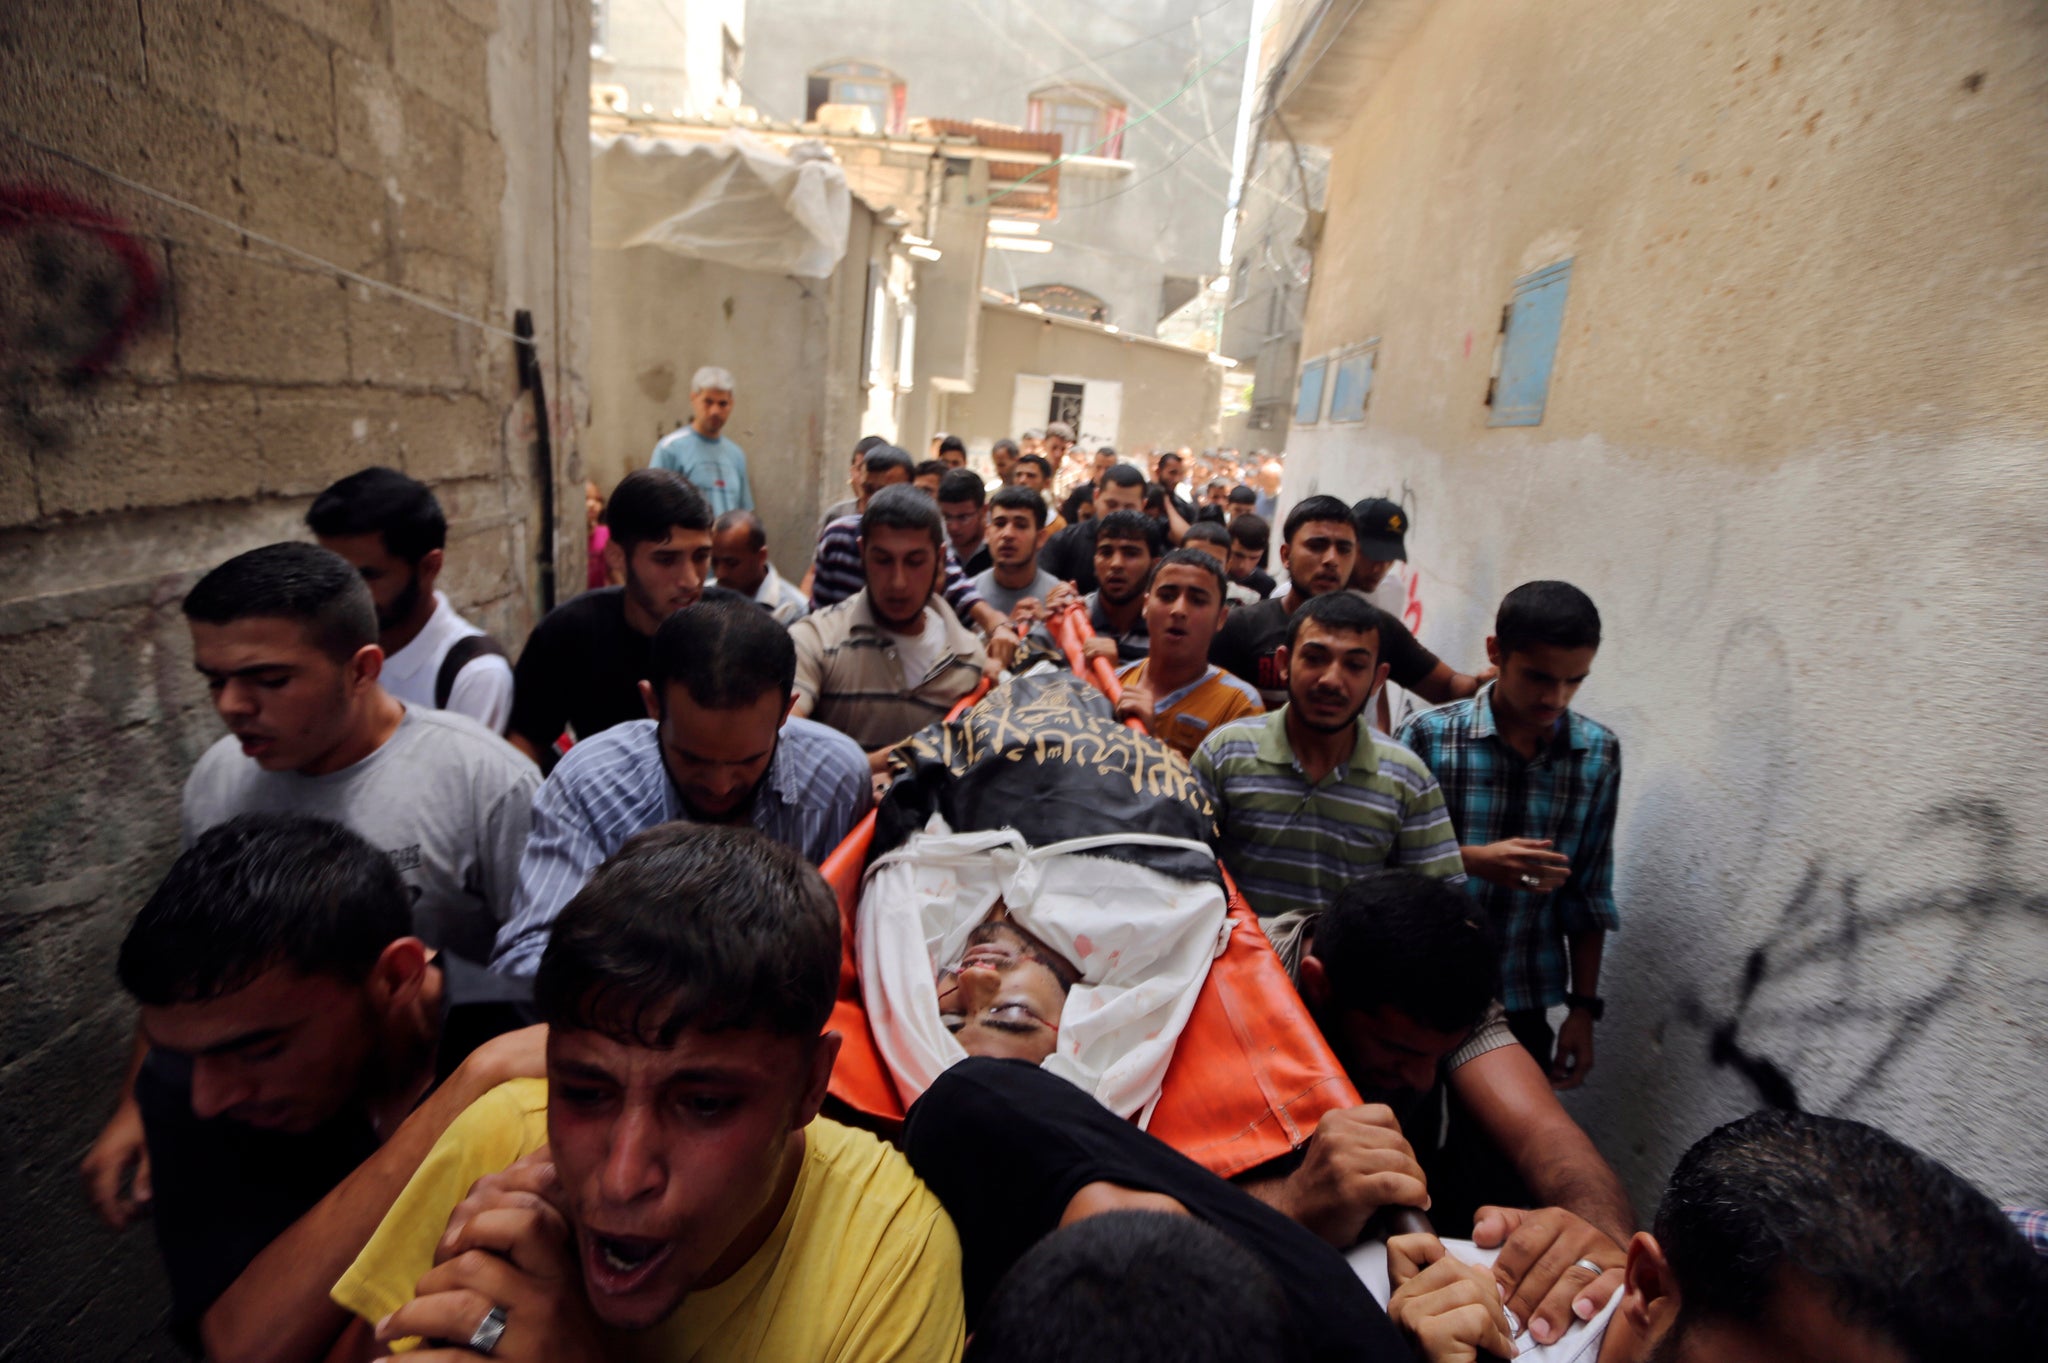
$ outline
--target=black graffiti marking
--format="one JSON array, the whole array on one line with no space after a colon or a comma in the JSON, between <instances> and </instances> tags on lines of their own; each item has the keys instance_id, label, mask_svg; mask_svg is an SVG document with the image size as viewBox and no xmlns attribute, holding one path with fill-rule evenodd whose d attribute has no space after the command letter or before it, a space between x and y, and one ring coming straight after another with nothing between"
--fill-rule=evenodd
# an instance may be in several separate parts
<instances>
[{"instance_id":1,"label":"black graffiti marking","mask_svg":"<svg viewBox=\"0 0 2048 1363\"><path fill-rule=\"evenodd\" d=\"M1792 1076L1796 1057L1768 1055L1766 1044L1745 1040L1745 1032L1789 1029L1794 1036L1809 1036L1852 1025L1883 1038L1877 1050L1832 1095L1835 1105L1850 1103L1879 1084L1926 1029L1967 996L1973 982L1982 977L1993 928L2013 917L2048 918L2048 895L2024 891L2012 861L2015 838L2011 821L1997 801L1969 796L1930 809L1916 823L1923 831L1960 830L1976 841L1982 874L1951 887L1905 894L1875 907L1862 903L1861 877L1849 874L1831 882L1821 860L1810 862L1763 940L1748 953L1731 1005L1719 1016L1692 999L1681 1010L1708 1032L1708 1059L1743 1076L1766 1106L1794 1109L1813 1099ZM1950 935L1950 951L1928 985L1903 1004L1873 1000L1867 989L1871 953L1901 929L1938 921ZM1834 987L1817 991L1810 978L1838 971Z\"/></svg>"}]
</instances>

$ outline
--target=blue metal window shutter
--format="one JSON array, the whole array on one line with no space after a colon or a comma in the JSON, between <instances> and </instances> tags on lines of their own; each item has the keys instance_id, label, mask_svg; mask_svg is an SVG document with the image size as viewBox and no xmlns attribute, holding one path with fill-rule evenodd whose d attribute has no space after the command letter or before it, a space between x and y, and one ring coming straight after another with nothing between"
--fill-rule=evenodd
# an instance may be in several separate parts
<instances>
[{"instance_id":1,"label":"blue metal window shutter","mask_svg":"<svg viewBox=\"0 0 2048 1363\"><path fill-rule=\"evenodd\" d=\"M1568 258L1516 281L1505 324L1500 371L1493 393L1489 426L1534 426L1543 419L1560 334L1573 261Z\"/></svg>"},{"instance_id":2,"label":"blue metal window shutter","mask_svg":"<svg viewBox=\"0 0 2048 1363\"><path fill-rule=\"evenodd\" d=\"M1328 419L1331 423L1358 422L1363 420L1372 389L1376 369L1377 339L1339 358L1333 382Z\"/></svg>"},{"instance_id":3,"label":"blue metal window shutter","mask_svg":"<svg viewBox=\"0 0 2048 1363\"><path fill-rule=\"evenodd\" d=\"M1311 425L1317 422L1321 413L1327 366L1327 358L1318 358L1303 365L1299 380L1294 421L1298 425Z\"/></svg>"}]
</instances>

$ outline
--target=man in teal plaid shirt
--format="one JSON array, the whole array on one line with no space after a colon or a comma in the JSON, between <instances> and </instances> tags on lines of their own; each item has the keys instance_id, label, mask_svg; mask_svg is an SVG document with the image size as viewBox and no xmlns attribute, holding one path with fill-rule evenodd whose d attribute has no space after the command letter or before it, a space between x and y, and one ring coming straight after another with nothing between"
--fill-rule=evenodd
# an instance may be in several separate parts
<instances>
[{"instance_id":1,"label":"man in teal plaid shirt","mask_svg":"<svg viewBox=\"0 0 2048 1363\"><path fill-rule=\"evenodd\" d=\"M1585 593L1565 582L1535 581L1516 588L1503 599L1486 649L1500 676L1472 697L1417 715L1398 736L1437 776L1459 843L1469 889L1491 914L1502 941L1502 999L1512 1029L1561 1089L1578 1087L1594 1065L1593 1028L1605 1010L1597 984L1605 935L1620 926L1612 888L1612 838L1621 772L1620 743L1611 730L1568 708L1591 668L1600 643L1599 613ZM1563 1025L1553 1034L1547 1010L1561 1003L1570 1007Z\"/></svg>"}]
</instances>

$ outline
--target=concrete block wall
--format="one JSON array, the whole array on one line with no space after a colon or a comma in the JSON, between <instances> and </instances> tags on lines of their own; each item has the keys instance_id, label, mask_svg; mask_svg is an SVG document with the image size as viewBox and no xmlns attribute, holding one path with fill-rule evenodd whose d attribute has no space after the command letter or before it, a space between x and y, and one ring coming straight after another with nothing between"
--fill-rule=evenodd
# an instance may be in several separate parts
<instances>
[{"instance_id":1,"label":"concrete block wall","mask_svg":"<svg viewBox=\"0 0 2048 1363\"><path fill-rule=\"evenodd\" d=\"M312 494L336 477L374 462L401 467L435 486L452 521L445 587L460 607L516 649L537 609L534 549L540 538L531 404L519 394L510 340L340 275L330 265L408 290L440 308L509 329L514 308L535 311L555 430L565 583L581 583L581 480L573 442L580 387L580 137L532 136L584 118L588 5L462 0L19 0L0 8L0 694L8 697L14 740L0 747L0 1111L8 1115L0 1188L12 1233L0 1253L0 1357L174 1358L161 1326L166 1303L147 1222L116 1237L90 1216L76 1166L107 1113L133 1017L111 974L126 921L175 854L177 793L191 762L221 731L191 665L179 598L200 572L243 548L300 535ZM158 301L87 373L78 365L115 331L143 272L157 281ZM191 205L182 209L88 167L96 167ZM326 265L271 247L254 234L287 243Z\"/></svg>"}]
</instances>

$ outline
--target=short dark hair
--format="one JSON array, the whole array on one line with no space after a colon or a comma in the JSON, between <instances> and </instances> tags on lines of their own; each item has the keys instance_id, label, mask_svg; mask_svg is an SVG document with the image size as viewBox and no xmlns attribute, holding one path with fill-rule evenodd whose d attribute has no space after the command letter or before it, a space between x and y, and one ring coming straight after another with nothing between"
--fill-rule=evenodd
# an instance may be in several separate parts
<instances>
[{"instance_id":1,"label":"short dark hair","mask_svg":"<svg viewBox=\"0 0 2048 1363\"><path fill-rule=\"evenodd\" d=\"M819 874L796 853L750 828L670 822L628 838L561 911L533 981L536 1010L553 1029L598 1032L626 1044L668 1047L686 1027L709 1031L760 1028L782 1036L815 1037L830 1017L839 979L841 923L834 895Z\"/></svg>"},{"instance_id":2,"label":"short dark hair","mask_svg":"<svg viewBox=\"0 0 2048 1363\"><path fill-rule=\"evenodd\" d=\"M1190 524L1183 537L1182 544L1205 543L1216 545L1227 550L1232 542L1232 537L1223 524L1215 521L1197 521Z\"/></svg>"},{"instance_id":3,"label":"short dark hair","mask_svg":"<svg viewBox=\"0 0 2048 1363\"><path fill-rule=\"evenodd\" d=\"M2034 1357L2048 1334L2048 1269L1992 1200L1942 1164L1857 1121L1792 1111L1763 1111L1722 1126L1696 1143L1681 1158L1665 1189L1653 1231L1671 1264L1681 1300L1675 1333L1703 1320L1755 1322L1765 1314L1788 1272L1819 1282L1842 1317L1893 1341L1913 1361Z\"/></svg>"},{"instance_id":4,"label":"short dark hair","mask_svg":"<svg viewBox=\"0 0 2048 1363\"><path fill-rule=\"evenodd\" d=\"M862 457L875 448L889 443L885 437L871 434L863 437L857 441L853 451L853 456Z\"/></svg>"},{"instance_id":5,"label":"short dark hair","mask_svg":"<svg viewBox=\"0 0 2048 1363\"><path fill-rule=\"evenodd\" d=\"M1245 1248L1202 1220L1165 1212L1117 1211L1090 1217L1051 1233L1018 1259L995 1287L969 1341L964 1363L1030 1363L1050 1359L1086 1359L1109 1363L1150 1363L1165 1353L1191 1363L1274 1363L1294 1356L1295 1334L1287 1301L1270 1271Z\"/></svg>"},{"instance_id":6,"label":"short dark hair","mask_svg":"<svg viewBox=\"0 0 2048 1363\"><path fill-rule=\"evenodd\" d=\"M938 448L941 453L951 450L966 454L966 444L959 436L948 434L940 440Z\"/></svg>"},{"instance_id":7,"label":"short dark hair","mask_svg":"<svg viewBox=\"0 0 2048 1363\"><path fill-rule=\"evenodd\" d=\"M710 531L713 521L710 505L701 492L681 474L667 469L649 467L633 470L618 482L606 504L606 519L612 538L628 556L642 543L657 543L669 537L673 529Z\"/></svg>"},{"instance_id":8,"label":"short dark hair","mask_svg":"<svg viewBox=\"0 0 2048 1363\"><path fill-rule=\"evenodd\" d=\"M1540 580L1523 584L1507 593L1497 611L1494 633L1502 655L1539 645L1570 649L1600 646L1601 626L1599 614L1590 597L1578 588L1562 581Z\"/></svg>"},{"instance_id":9,"label":"short dark hair","mask_svg":"<svg viewBox=\"0 0 2048 1363\"><path fill-rule=\"evenodd\" d=\"M751 509L735 508L719 515L713 525L714 534L721 534L736 529L743 529L747 535L747 547L753 551L766 547L765 527L759 515Z\"/></svg>"},{"instance_id":10,"label":"short dark hair","mask_svg":"<svg viewBox=\"0 0 2048 1363\"><path fill-rule=\"evenodd\" d=\"M220 626L251 618L291 619L305 626L315 646L339 663L347 663L361 648L377 643L379 635L375 605L368 587L356 569L337 554L314 544L283 542L254 549L234 557L205 574L183 599L182 610L189 621Z\"/></svg>"},{"instance_id":11,"label":"short dark hair","mask_svg":"<svg viewBox=\"0 0 2048 1363\"><path fill-rule=\"evenodd\" d=\"M336 481L315 497L306 515L306 524L317 537L334 538L379 534L387 553L416 566L429 552L446 548L447 522L439 502L427 485L388 467L370 467Z\"/></svg>"},{"instance_id":12,"label":"short dark hair","mask_svg":"<svg viewBox=\"0 0 2048 1363\"><path fill-rule=\"evenodd\" d=\"M1042 528L1049 518L1049 512L1042 494L1038 490L1018 485L1005 485L996 489L989 497L988 504L989 509L1022 509L1030 512L1036 524Z\"/></svg>"},{"instance_id":13,"label":"short dark hair","mask_svg":"<svg viewBox=\"0 0 2048 1363\"><path fill-rule=\"evenodd\" d=\"M1314 621L1330 631L1371 632L1379 636L1383 645L1387 615L1359 594L1343 589L1312 598L1293 614L1288 623L1286 642L1291 652L1307 622Z\"/></svg>"},{"instance_id":14,"label":"short dark hair","mask_svg":"<svg viewBox=\"0 0 2048 1363\"><path fill-rule=\"evenodd\" d=\"M1238 484L1230 489L1226 498L1226 502L1250 505L1256 505L1258 498L1258 493L1248 485Z\"/></svg>"},{"instance_id":15,"label":"short dark hair","mask_svg":"<svg viewBox=\"0 0 2048 1363\"><path fill-rule=\"evenodd\" d=\"M1223 564L1214 556L1193 548L1182 547L1171 550L1153 564L1145 581L1148 592L1160 573L1168 567L1178 566L1202 569L1214 577L1219 604L1227 597L1228 579Z\"/></svg>"},{"instance_id":16,"label":"short dark hair","mask_svg":"<svg viewBox=\"0 0 2048 1363\"><path fill-rule=\"evenodd\" d=\"M1147 480L1141 470L1125 462L1112 465L1102 473L1097 485L1112 483L1120 487L1144 489Z\"/></svg>"},{"instance_id":17,"label":"short dark hair","mask_svg":"<svg viewBox=\"0 0 2048 1363\"><path fill-rule=\"evenodd\" d=\"M1162 550L1162 538L1157 521L1140 511L1120 510L1099 518L1094 541L1098 546L1105 540L1141 540L1152 556L1157 557Z\"/></svg>"},{"instance_id":18,"label":"short dark hair","mask_svg":"<svg viewBox=\"0 0 2048 1363\"><path fill-rule=\"evenodd\" d=\"M941 460L935 458L917 462L913 469L913 478L924 477L936 477L942 480L953 469Z\"/></svg>"},{"instance_id":19,"label":"short dark hair","mask_svg":"<svg viewBox=\"0 0 2048 1363\"><path fill-rule=\"evenodd\" d=\"M878 529L926 530L936 546L943 546L943 520L935 501L913 487L897 485L877 491L862 514L859 525L860 539L867 540Z\"/></svg>"},{"instance_id":20,"label":"short dark hair","mask_svg":"<svg viewBox=\"0 0 2048 1363\"><path fill-rule=\"evenodd\" d=\"M251 813L237 816L204 832L177 860L132 923L118 952L117 973L123 988L143 1005L162 1006L215 999L238 991L274 967L356 983L366 978L386 946L412 932L410 895L390 857L350 830L331 821L298 814Z\"/></svg>"},{"instance_id":21,"label":"short dark hair","mask_svg":"<svg viewBox=\"0 0 2048 1363\"><path fill-rule=\"evenodd\" d=\"M1499 989L1498 950L1486 913L1472 897L1443 880L1409 869L1392 869L1347 883L1314 922L1311 952L1321 962L1335 1003L1365 1012L1389 1006L1437 1032L1467 1032L1476 1026Z\"/></svg>"},{"instance_id":22,"label":"short dark hair","mask_svg":"<svg viewBox=\"0 0 2048 1363\"><path fill-rule=\"evenodd\" d=\"M1285 520L1283 528L1283 542L1291 542L1301 527L1308 524L1325 522L1338 523L1355 532L1355 525L1349 507L1334 496L1316 495L1304 499L1292 508Z\"/></svg>"},{"instance_id":23,"label":"short dark hair","mask_svg":"<svg viewBox=\"0 0 2048 1363\"><path fill-rule=\"evenodd\" d=\"M1038 467L1044 477L1049 481L1052 477L1051 462L1039 454L1022 454L1017 461L1018 465L1029 463Z\"/></svg>"},{"instance_id":24,"label":"short dark hair","mask_svg":"<svg viewBox=\"0 0 2048 1363\"><path fill-rule=\"evenodd\" d=\"M991 454L1001 451L1006 451L1014 455L1019 453L1020 448L1016 440L1007 437L1001 437L994 441L991 447Z\"/></svg>"},{"instance_id":25,"label":"short dark hair","mask_svg":"<svg viewBox=\"0 0 2048 1363\"><path fill-rule=\"evenodd\" d=\"M900 469L910 476L914 476L914 462L908 452L899 447L882 442L869 448L864 458L864 468L867 473L879 474L895 469Z\"/></svg>"},{"instance_id":26,"label":"short dark hair","mask_svg":"<svg viewBox=\"0 0 2048 1363\"><path fill-rule=\"evenodd\" d=\"M1270 526L1265 518L1254 513L1244 513L1228 523L1227 528L1231 541L1247 550L1264 554L1270 543Z\"/></svg>"},{"instance_id":27,"label":"short dark hair","mask_svg":"<svg viewBox=\"0 0 2048 1363\"><path fill-rule=\"evenodd\" d=\"M970 502L977 506L984 505L986 494L985 484L978 474L967 468L949 469L941 480L936 499L942 503Z\"/></svg>"},{"instance_id":28,"label":"short dark hair","mask_svg":"<svg viewBox=\"0 0 2048 1363\"><path fill-rule=\"evenodd\" d=\"M796 653L789 631L754 601L728 589L707 588L696 603L665 618L651 643L649 680L659 702L665 707L668 686L681 685L698 706L716 710L738 709L755 703L762 694L776 690L786 702L792 693L796 669Z\"/></svg>"}]
</instances>

